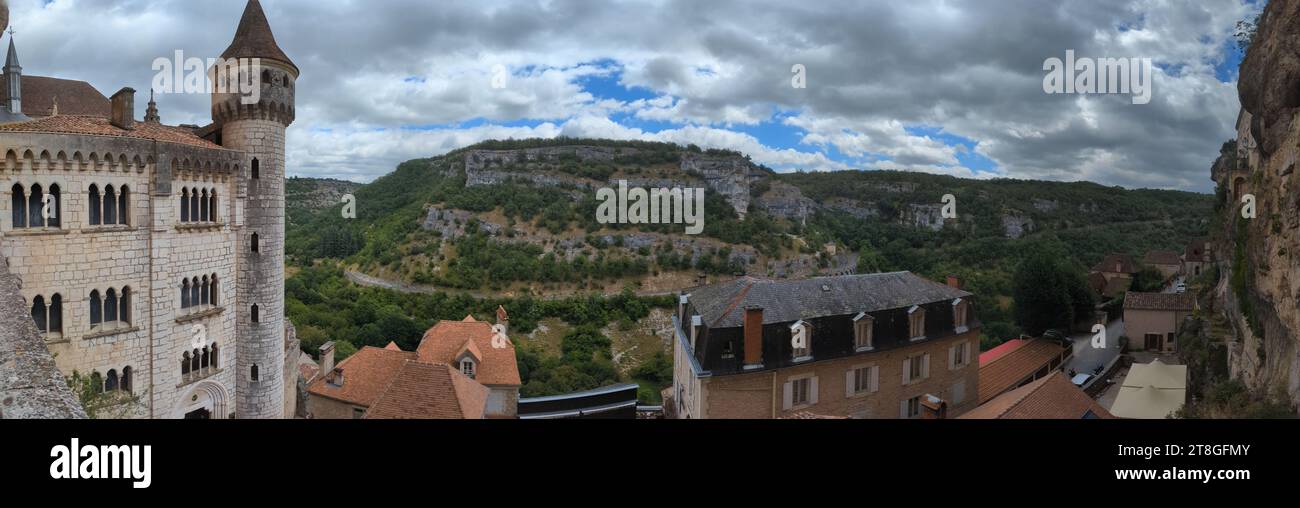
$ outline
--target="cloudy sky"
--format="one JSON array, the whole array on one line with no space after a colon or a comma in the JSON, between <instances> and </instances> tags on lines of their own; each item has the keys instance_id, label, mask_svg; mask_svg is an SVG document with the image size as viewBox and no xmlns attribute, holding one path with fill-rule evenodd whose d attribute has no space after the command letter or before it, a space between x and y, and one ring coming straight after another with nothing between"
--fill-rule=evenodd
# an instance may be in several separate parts
<instances>
[{"instance_id":1,"label":"cloudy sky","mask_svg":"<svg viewBox=\"0 0 1300 508\"><path fill-rule=\"evenodd\" d=\"M262 0L280 44L303 72L298 85L298 119L289 132L289 174L369 181L392 170L399 161L435 155L485 139L569 136L656 140L740 150L775 170L909 169L964 177L1087 180L1113 185L1210 191L1209 168L1237 115L1235 25L1261 8L1247 0L899 0L895 1L567 0ZM230 42L245 0L9 0L22 63L26 73L88 80L108 96L125 85L147 92L153 77L152 62L182 49L187 56L216 57ZM1044 60L1065 57L1066 49L1088 57L1151 58L1156 67L1152 102L1135 106L1128 96L1049 95L1043 92ZM158 97L164 123L208 123L208 97L181 94ZM807 88L792 87L793 66L806 67ZM493 87L494 68L508 70L502 89Z\"/></svg>"}]
</instances>

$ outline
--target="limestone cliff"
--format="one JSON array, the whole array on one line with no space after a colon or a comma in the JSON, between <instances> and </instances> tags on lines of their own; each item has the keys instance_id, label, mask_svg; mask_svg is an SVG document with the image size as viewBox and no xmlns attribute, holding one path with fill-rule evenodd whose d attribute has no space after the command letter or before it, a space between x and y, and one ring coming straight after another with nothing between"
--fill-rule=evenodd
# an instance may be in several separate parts
<instances>
[{"instance_id":1,"label":"limestone cliff","mask_svg":"<svg viewBox=\"0 0 1300 508\"><path fill-rule=\"evenodd\" d=\"M20 294L21 283L18 277L9 273L7 261L0 257L0 419L86 419L85 412L67 385L64 377L55 365L52 355L40 336L32 319L26 310L28 306Z\"/></svg>"},{"instance_id":2,"label":"limestone cliff","mask_svg":"<svg viewBox=\"0 0 1300 508\"><path fill-rule=\"evenodd\" d=\"M1300 348L1296 342L1300 328L1300 277L1294 277L1300 245L1300 204L1294 166L1300 141L1300 122L1295 121L1300 109L1300 0L1274 0L1266 7L1255 39L1241 67L1239 90L1243 110L1238 119L1238 138L1228 144L1211 172L1219 187L1219 228L1213 244L1214 257L1222 266L1215 307L1224 310L1235 336L1228 351L1231 375L1258 391L1285 392L1293 403L1300 403ZM1253 198L1257 208L1254 218L1243 218L1243 200Z\"/></svg>"}]
</instances>

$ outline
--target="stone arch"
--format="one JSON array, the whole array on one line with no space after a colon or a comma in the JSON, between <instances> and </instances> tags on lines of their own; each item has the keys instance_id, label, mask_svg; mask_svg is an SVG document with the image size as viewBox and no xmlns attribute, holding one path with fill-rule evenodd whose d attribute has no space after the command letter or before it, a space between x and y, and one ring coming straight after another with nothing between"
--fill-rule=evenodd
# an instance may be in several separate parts
<instances>
[{"instance_id":1,"label":"stone arch","mask_svg":"<svg viewBox=\"0 0 1300 508\"><path fill-rule=\"evenodd\" d=\"M102 155L102 162L106 171L113 171L116 163L116 160L114 156L111 152L107 152Z\"/></svg>"},{"instance_id":2,"label":"stone arch","mask_svg":"<svg viewBox=\"0 0 1300 508\"><path fill-rule=\"evenodd\" d=\"M42 150L37 159L40 161L40 169L45 170L50 170L54 169L52 162L52 156L48 150Z\"/></svg>"},{"instance_id":3,"label":"stone arch","mask_svg":"<svg viewBox=\"0 0 1300 508\"><path fill-rule=\"evenodd\" d=\"M92 170L97 171L101 169L100 164L100 158L98 154L92 151L89 156L88 164L89 164Z\"/></svg>"},{"instance_id":4,"label":"stone arch","mask_svg":"<svg viewBox=\"0 0 1300 508\"><path fill-rule=\"evenodd\" d=\"M16 171L18 168L18 159L17 154L13 149L6 151L5 161L6 169L10 171Z\"/></svg>"},{"instance_id":5,"label":"stone arch","mask_svg":"<svg viewBox=\"0 0 1300 508\"><path fill-rule=\"evenodd\" d=\"M178 399L172 412L172 419L183 419L188 415L197 411L206 410L215 419L225 419L230 414L229 403L229 393L223 385L209 380L205 380L196 384L189 390L181 393L185 394Z\"/></svg>"},{"instance_id":6,"label":"stone arch","mask_svg":"<svg viewBox=\"0 0 1300 508\"><path fill-rule=\"evenodd\" d=\"M1233 180L1233 185L1232 189L1233 191L1233 195L1236 200L1240 200L1244 196L1246 188L1246 180L1244 176L1239 176Z\"/></svg>"},{"instance_id":7,"label":"stone arch","mask_svg":"<svg viewBox=\"0 0 1300 508\"><path fill-rule=\"evenodd\" d=\"M126 154L119 154L118 161L120 170L124 172L130 172L130 162Z\"/></svg>"}]
</instances>

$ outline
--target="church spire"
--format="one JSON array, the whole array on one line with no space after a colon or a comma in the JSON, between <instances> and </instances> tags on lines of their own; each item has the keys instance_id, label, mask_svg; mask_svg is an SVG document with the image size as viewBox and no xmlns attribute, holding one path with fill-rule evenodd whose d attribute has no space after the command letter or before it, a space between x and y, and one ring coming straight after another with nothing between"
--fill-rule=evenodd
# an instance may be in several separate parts
<instances>
[{"instance_id":1,"label":"church spire","mask_svg":"<svg viewBox=\"0 0 1300 508\"><path fill-rule=\"evenodd\" d=\"M22 81L22 68L19 63L14 38L14 29L9 27L9 44L4 71L7 93L5 105L4 117L0 120L8 122L25 120L29 119L22 112L22 101L21 97Z\"/></svg>"},{"instance_id":2,"label":"church spire","mask_svg":"<svg viewBox=\"0 0 1300 508\"><path fill-rule=\"evenodd\" d=\"M286 65L292 69L296 77L298 70L296 66L278 45L276 41L268 20L258 0L250 0L247 5L237 29L234 40L222 55L222 59L239 58L257 58L279 62Z\"/></svg>"},{"instance_id":3,"label":"church spire","mask_svg":"<svg viewBox=\"0 0 1300 508\"><path fill-rule=\"evenodd\" d=\"M150 98L144 119L145 123L160 124L161 120L158 112L157 105L154 98L154 90L150 89Z\"/></svg>"}]
</instances>

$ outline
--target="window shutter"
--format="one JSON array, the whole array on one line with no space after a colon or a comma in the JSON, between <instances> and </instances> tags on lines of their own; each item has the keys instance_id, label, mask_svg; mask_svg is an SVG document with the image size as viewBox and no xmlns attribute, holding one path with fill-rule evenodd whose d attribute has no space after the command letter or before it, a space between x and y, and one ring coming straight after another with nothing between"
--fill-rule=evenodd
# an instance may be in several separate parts
<instances>
[{"instance_id":1,"label":"window shutter","mask_svg":"<svg viewBox=\"0 0 1300 508\"><path fill-rule=\"evenodd\" d=\"M870 372L869 391L874 393L879 391L879 367L875 366L870 368Z\"/></svg>"},{"instance_id":2,"label":"window shutter","mask_svg":"<svg viewBox=\"0 0 1300 508\"><path fill-rule=\"evenodd\" d=\"M922 358L921 378L926 379L930 376L930 355L926 353Z\"/></svg>"},{"instance_id":3,"label":"window shutter","mask_svg":"<svg viewBox=\"0 0 1300 508\"><path fill-rule=\"evenodd\" d=\"M845 394L846 398L855 395L856 370L851 369L846 372L845 381Z\"/></svg>"},{"instance_id":4,"label":"window shutter","mask_svg":"<svg viewBox=\"0 0 1300 508\"><path fill-rule=\"evenodd\" d=\"M905 399L900 402L900 419L909 419L908 410L908 405L909 401Z\"/></svg>"},{"instance_id":5,"label":"window shutter","mask_svg":"<svg viewBox=\"0 0 1300 508\"><path fill-rule=\"evenodd\" d=\"M955 346L948 349L948 366L949 370L955 370L956 366L956 355L957 347Z\"/></svg>"},{"instance_id":6,"label":"window shutter","mask_svg":"<svg viewBox=\"0 0 1300 508\"><path fill-rule=\"evenodd\" d=\"M971 363L971 350L973 346L969 343L966 343L966 346L963 351L962 366L969 366Z\"/></svg>"},{"instance_id":7,"label":"window shutter","mask_svg":"<svg viewBox=\"0 0 1300 508\"><path fill-rule=\"evenodd\" d=\"M789 411L793 406L793 398L792 383L787 381L784 385L783 406L783 410Z\"/></svg>"},{"instance_id":8,"label":"window shutter","mask_svg":"<svg viewBox=\"0 0 1300 508\"><path fill-rule=\"evenodd\" d=\"M818 403L819 399L819 379L820 378L816 377L811 378L810 387L811 392L810 395L810 404L814 405Z\"/></svg>"},{"instance_id":9,"label":"window shutter","mask_svg":"<svg viewBox=\"0 0 1300 508\"><path fill-rule=\"evenodd\" d=\"M911 359L907 359L902 362L903 380L903 384L907 384L911 382L911 371L910 367Z\"/></svg>"}]
</instances>

